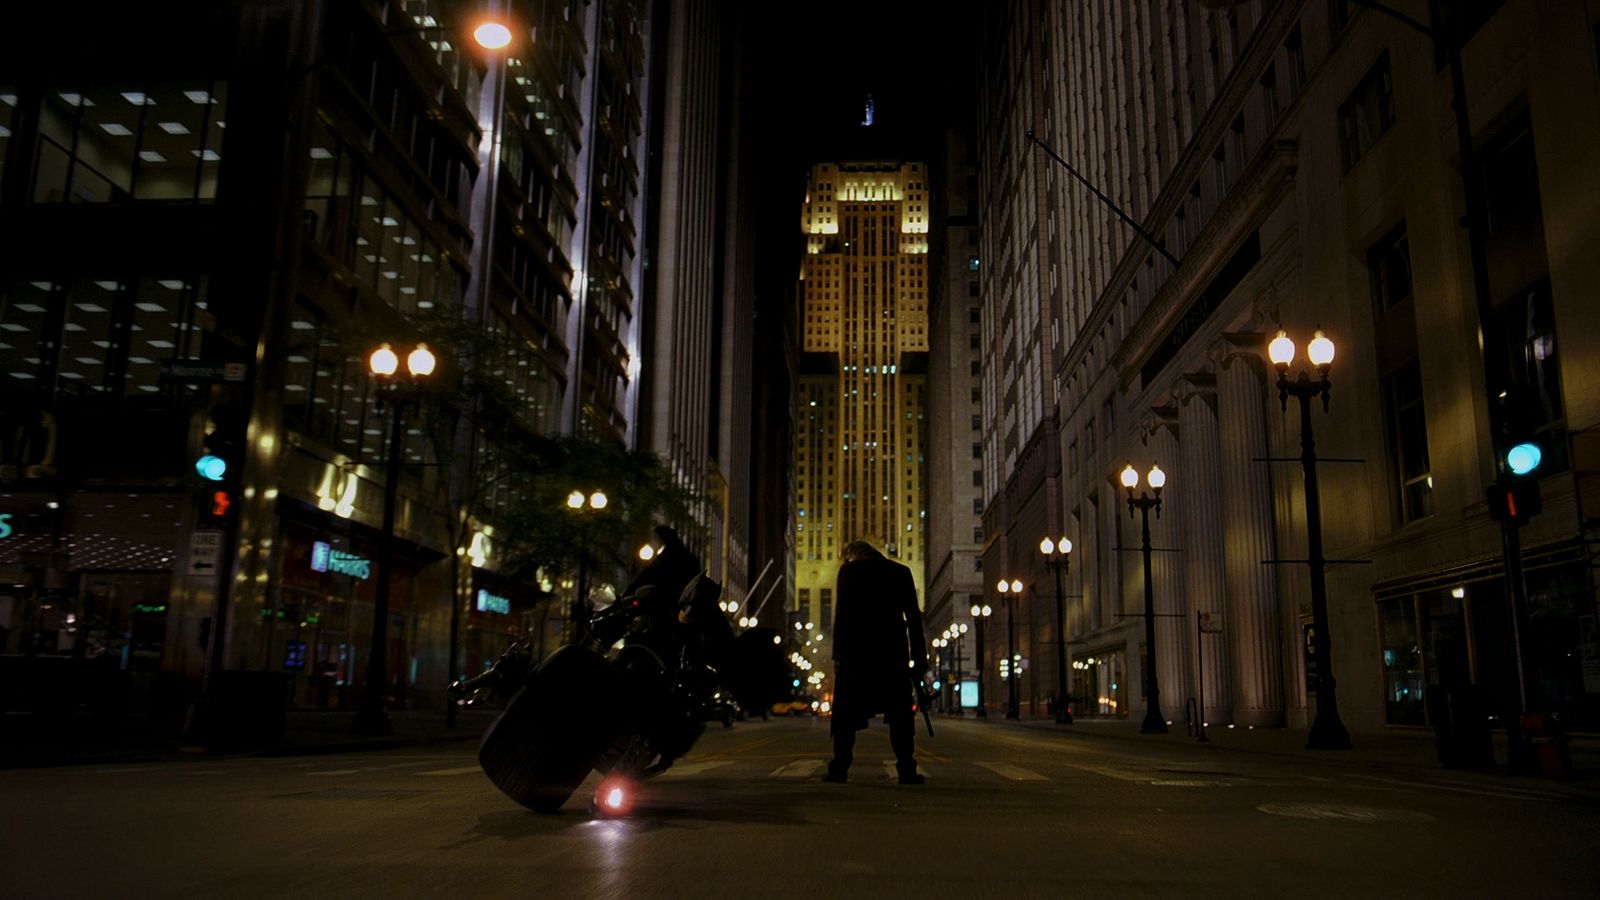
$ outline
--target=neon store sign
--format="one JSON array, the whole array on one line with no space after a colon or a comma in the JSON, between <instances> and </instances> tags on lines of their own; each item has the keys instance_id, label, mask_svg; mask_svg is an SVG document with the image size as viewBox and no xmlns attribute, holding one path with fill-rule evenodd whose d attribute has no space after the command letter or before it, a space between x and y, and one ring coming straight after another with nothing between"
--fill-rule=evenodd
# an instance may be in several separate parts
<instances>
[{"instance_id":1,"label":"neon store sign","mask_svg":"<svg viewBox=\"0 0 1600 900\"><path fill-rule=\"evenodd\" d=\"M509 614L510 610L509 598L493 594L486 590L481 589L477 592L476 607L479 611L501 614Z\"/></svg>"},{"instance_id":2,"label":"neon store sign","mask_svg":"<svg viewBox=\"0 0 1600 900\"><path fill-rule=\"evenodd\" d=\"M315 571L345 575L362 580L368 579L372 573L370 560L333 548L327 543L319 541L313 544L310 567Z\"/></svg>"}]
</instances>

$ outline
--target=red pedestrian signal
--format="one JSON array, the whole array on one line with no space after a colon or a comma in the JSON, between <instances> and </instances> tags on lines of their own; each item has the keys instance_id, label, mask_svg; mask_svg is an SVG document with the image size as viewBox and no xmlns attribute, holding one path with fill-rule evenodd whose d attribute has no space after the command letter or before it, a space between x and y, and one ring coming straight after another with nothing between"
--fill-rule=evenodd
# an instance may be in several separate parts
<instances>
[{"instance_id":1,"label":"red pedestrian signal","mask_svg":"<svg viewBox=\"0 0 1600 900\"><path fill-rule=\"evenodd\" d=\"M1542 496L1537 481L1530 480L1491 484L1485 492L1490 516L1493 520L1523 525L1532 517L1542 512Z\"/></svg>"},{"instance_id":2,"label":"red pedestrian signal","mask_svg":"<svg viewBox=\"0 0 1600 900\"><path fill-rule=\"evenodd\" d=\"M217 490L212 493L211 504L211 515L215 518L221 519L226 517L232 504L231 496L227 490Z\"/></svg>"}]
</instances>

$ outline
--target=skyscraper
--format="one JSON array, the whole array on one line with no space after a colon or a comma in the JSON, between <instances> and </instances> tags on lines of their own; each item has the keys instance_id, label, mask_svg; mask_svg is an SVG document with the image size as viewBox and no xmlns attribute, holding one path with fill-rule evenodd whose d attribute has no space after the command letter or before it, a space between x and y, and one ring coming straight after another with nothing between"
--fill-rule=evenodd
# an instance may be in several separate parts
<instances>
[{"instance_id":1,"label":"skyscraper","mask_svg":"<svg viewBox=\"0 0 1600 900\"><path fill-rule=\"evenodd\" d=\"M812 169L801 222L806 241L800 292L802 355L796 414L796 589L800 616L830 633L838 552L851 540L866 540L911 567L921 597L927 520L923 494L928 306L927 237L929 218L927 171L923 163L881 162L821 163Z\"/></svg>"}]
</instances>

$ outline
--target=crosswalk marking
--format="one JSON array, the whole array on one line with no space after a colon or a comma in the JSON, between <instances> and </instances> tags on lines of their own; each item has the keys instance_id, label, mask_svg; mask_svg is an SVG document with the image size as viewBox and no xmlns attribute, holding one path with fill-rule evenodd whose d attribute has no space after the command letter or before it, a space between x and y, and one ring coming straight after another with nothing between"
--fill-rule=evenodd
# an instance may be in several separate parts
<instances>
[{"instance_id":1,"label":"crosswalk marking","mask_svg":"<svg viewBox=\"0 0 1600 900\"><path fill-rule=\"evenodd\" d=\"M771 776L782 778L803 778L810 777L821 771L824 766L823 760L813 758L793 761L772 771Z\"/></svg>"},{"instance_id":2,"label":"crosswalk marking","mask_svg":"<svg viewBox=\"0 0 1600 900\"><path fill-rule=\"evenodd\" d=\"M701 761L686 762L674 764L670 769L663 773L661 777L680 777L694 775L713 769L732 764L735 760L705 760Z\"/></svg>"},{"instance_id":3,"label":"crosswalk marking","mask_svg":"<svg viewBox=\"0 0 1600 900\"><path fill-rule=\"evenodd\" d=\"M311 772L304 773L309 776L337 776L355 774L361 770L355 769L344 769L342 770L334 770Z\"/></svg>"},{"instance_id":4,"label":"crosswalk marking","mask_svg":"<svg viewBox=\"0 0 1600 900\"><path fill-rule=\"evenodd\" d=\"M1044 776L1035 772L1005 763L974 761L974 765L984 768L1010 780L1019 781L1038 781L1049 780Z\"/></svg>"},{"instance_id":5,"label":"crosswalk marking","mask_svg":"<svg viewBox=\"0 0 1600 900\"><path fill-rule=\"evenodd\" d=\"M451 768L414 773L419 776L455 776L476 773L482 771L480 766L466 766L468 767Z\"/></svg>"}]
</instances>

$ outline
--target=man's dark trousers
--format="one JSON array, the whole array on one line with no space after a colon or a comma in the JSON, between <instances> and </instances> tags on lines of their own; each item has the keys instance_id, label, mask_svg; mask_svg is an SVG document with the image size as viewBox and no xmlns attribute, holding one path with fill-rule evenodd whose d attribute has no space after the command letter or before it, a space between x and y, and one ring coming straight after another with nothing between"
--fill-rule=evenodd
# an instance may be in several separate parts
<instances>
[{"instance_id":1,"label":"man's dark trousers","mask_svg":"<svg viewBox=\"0 0 1600 900\"><path fill-rule=\"evenodd\" d=\"M916 766L914 755L914 721L910 715L887 718L890 734L890 743L897 760L897 770L901 776L915 774ZM842 776L853 762L853 750L856 740L856 732L852 729L845 729L833 734L834 759L829 766L829 772Z\"/></svg>"}]
</instances>

